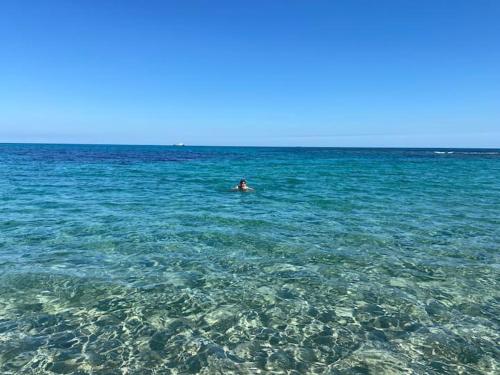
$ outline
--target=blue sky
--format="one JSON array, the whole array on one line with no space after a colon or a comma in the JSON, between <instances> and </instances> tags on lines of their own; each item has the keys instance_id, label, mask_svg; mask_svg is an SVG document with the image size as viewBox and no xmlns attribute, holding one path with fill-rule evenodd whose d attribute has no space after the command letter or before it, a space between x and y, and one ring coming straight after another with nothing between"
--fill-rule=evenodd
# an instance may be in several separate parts
<instances>
[{"instance_id":1,"label":"blue sky","mask_svg":"<svg viewBox=\"0 0 500 375\"><path fill-rule=\"evenodd\" d=\"M216 0L170 1L0 1L0 142L170 144L175 142L212 145L477 147L500 147L500 0L343 1Z\"/></svg>"}]
</instances>

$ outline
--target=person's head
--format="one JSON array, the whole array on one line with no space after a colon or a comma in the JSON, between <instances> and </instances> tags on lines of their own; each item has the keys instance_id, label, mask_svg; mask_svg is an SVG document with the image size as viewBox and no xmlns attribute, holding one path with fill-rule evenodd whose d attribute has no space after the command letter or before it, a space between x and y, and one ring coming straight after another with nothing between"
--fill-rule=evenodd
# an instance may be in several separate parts
<instances>
[{"instance_id":1,"label":"person's head","mask_svg":"<svg viewBox=\"0 0 500 375\"><path fill-rule=\"evenodd\" d=\"M245 188L247 187L247 183L245 179L241 179L239 183L239 187L241 188Z\"/></svg>"}]
</instances>

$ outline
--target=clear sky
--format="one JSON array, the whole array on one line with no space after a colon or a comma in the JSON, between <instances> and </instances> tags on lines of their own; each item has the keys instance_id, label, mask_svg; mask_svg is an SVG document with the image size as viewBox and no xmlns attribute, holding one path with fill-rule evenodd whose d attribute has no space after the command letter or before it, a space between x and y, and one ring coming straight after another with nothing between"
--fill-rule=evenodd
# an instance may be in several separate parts
<instances>
[{"instance_id":1,"label":"clear sky","mask_svg":"<svg viewBox=\"0 0 500 375\"><path fill-rule=\"evenodd\" d=\"M5 0L0 2L0 142L114 143L165 144L180 143L209 145L487 147L500 147L500 1L496 0L364 0L325 1L305 0L254 0L104 1L100 0L42 1Z\"/></svg>"}]
</instances>

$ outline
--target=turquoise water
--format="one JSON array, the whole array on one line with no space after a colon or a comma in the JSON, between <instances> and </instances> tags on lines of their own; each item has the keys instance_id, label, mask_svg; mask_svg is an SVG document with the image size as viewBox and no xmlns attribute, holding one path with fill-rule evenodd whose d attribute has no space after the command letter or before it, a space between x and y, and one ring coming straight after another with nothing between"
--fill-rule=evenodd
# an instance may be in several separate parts
<instances>
[{"instance_id":1,"label":"turquoise water","mask_svg":"<svg viewBox=\"0 0 500 375\"><path fill-rule=\"evenodd\" d=\"M4 145L0 145L0 374L182 374L186 373L361 374L491 374L500 372L499 328L500 150L320 149L46 145ZM243 175L257 192L247 194L228 191Z\"/></svg>"}]
</instances>

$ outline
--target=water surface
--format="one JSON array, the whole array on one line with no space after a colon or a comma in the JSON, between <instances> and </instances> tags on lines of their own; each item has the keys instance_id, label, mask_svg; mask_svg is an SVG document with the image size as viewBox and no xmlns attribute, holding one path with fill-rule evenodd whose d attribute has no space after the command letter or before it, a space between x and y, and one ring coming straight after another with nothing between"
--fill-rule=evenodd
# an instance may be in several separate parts
<instances>
[{"instance_id":1,"label":"water surface","mask_svg":"<svg viewBox=\"0 0 500 375\"><path fill-rule=\"evenodd\" d=\"M152 146L11 145L0 145L0 374L183 374L187 373L390 374L491 374L499 372L499 328L500 150L158 147ZM246 194L227 191L244 176L257 192Z\"/></svg>"}]
</instances>

